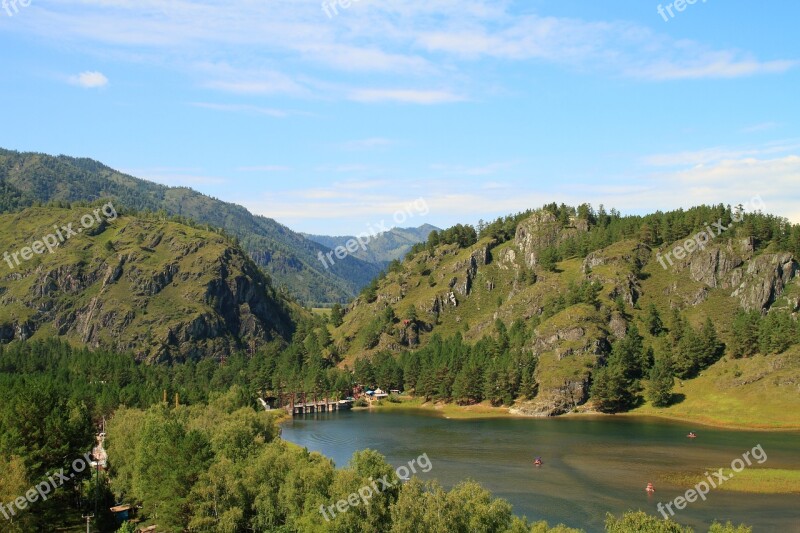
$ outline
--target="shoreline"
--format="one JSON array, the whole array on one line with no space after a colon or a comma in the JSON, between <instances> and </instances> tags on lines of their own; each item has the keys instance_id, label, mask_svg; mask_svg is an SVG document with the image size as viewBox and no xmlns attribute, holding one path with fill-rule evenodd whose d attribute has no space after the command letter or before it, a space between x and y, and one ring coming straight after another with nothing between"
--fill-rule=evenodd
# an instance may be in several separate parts
<instances>
[{"instance_id":1,"label":"shoreline","mask_svg":"<svg viewBox=\"0 0 800 533\"><path fill-rule=\"evenodd\" d=\"M507 407L495 407L485 404L462 406L450 403L441 403L425 402L420 398L405 397L400 403L387 402L363 407L354 407L352 411L363 412L388 412L407 413L420 416L429 416L451 420L474 421L484 419L534 419L538 418L509 412ZM738 478L736 484L727 485L723 490L753 494L773 494L777 495L800 494L800 470L783 468L779 469L763 468L750 471ZM627 418L653 419L663 421L690 423L697 428L703 427L736 431L797 432L796 428L769 428L735 427L728 425L716 425L669 416L655 416L633 412L621 414ZM658 481L690 485L698 479L702 479L698 472L687 470L664 474ZM555 417L545 417L551 420L556 418L583 419L593 418L598 420L620 415L612 415L595 412L575 412ZM280 425L287 421L291 421L293 417L285 414L276 422Z\"/></svg>"},{"instance_id":2,"label":"shoreline","mask_svg":"<svg viewBox=\"0 0 800 533\"><path fill-rule=\"evenodd\" d=\"M424 402L419 398L405 397L398 403L385 402L380 405L371 405L367 407L354 407L353 411L367 411L371 410L396 411L402 410L433 414L447 419L462 420L473 420L497 418L518 419L541 419L587 417L603 418L607 417L650 418L686 423L705 427L738 431L781 432L800 432L800 426L773 427L730 423L698 417L683 416L674 414L633 411L623 413L609 414L594 412L576 412L568 413L554 417L537 417L509 412L509 407L493 407L484 403L467 406L461 406L451 403L442 403Z\"/></svg>"}]
</instances>

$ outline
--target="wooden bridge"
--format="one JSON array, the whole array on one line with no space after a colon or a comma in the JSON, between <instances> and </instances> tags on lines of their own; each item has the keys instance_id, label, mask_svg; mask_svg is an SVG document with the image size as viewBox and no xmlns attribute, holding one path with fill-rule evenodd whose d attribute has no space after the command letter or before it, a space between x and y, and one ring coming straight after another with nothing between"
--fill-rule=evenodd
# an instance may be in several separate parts
<instances>
[{"instance_id":1,"label":"wooden bridge","mask_svg":"<svg viewBox=\"0 0 800 533\"><path fill-rule=\"evenodd\" d=\"M352 406L352 401L348 400L338 400L336 395L325 393L294 392L296 393L280 393L276 396L270 397L268 399L276 400L278 408L284 409L291 415L296 415L312 413L336 411L350 409ZM261 402L267 409L268 405L267 402L262 399Z\"/></svg>"}]
</instances>

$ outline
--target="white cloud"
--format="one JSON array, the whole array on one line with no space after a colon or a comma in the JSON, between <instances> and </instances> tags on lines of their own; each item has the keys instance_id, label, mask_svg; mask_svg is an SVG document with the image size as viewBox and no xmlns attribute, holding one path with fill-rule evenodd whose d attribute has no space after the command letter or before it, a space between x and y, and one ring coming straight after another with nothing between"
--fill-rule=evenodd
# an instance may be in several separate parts
<instances>
[{"instance_id":1,"label":"white cloud","mask_svg":"<svg viewBox=\"0 0 800 533\"><path fill-rule=\"evenodd\" d=\"M691 152L653 156L653 166L634 183L627 179L610 177L602 182L581 182L566 176L537 180L529 175L524 179L496 181L466 180L453 176L454 166L434 165L430 169L438 174L414 179L354 180L308 189L296 189L245 200L244 204L255 212L279 219L293 227L313 232L324 232L327 224L346 215L348 222L361 219L366 224L390 217L402 204L423 196L430 209L429 222L442 226L488 220L555 201L575 205L589 201L596 207L602 203L607 210L613 207L626 214L642 214L690 207L701 204L746 204L758 195L763 201L768 213L786 217L795 223L800 223L800 188L800 145L790 140L770 143L745 149L719 147ZM500 163L475 168L504 168L508 164ZM337 231L352 232L357 228L339 227ZM517 175L524 170L515 169Z\"/></svg>"},{"instance_id":2,"label":"white cloud","mask_svg":"<svg viewBox=\"0 0 800 533\"><path fill-rule=\"evenodd\" d=\"M280 109L270 108L252 105L240 104L224 104L204 102L194 102L189 104L195 107L218 111L235 112L257 115L261 115L279 118L283 118L296 113L294 112Z\"/></svg>"},{"instance_id":3,"label":"white cloud","mask_svg":"<svg viewBox=\"0 0 800 533\"><path fill-rule=\"evenodd\" d=\"M236 170L240 172L287 172L292 170L292 167L280 165L262 165L260 166L246 166L238 167Z\"/></svg>"},{"instance_id":4,"label":"white cloud","mask_svg":"<svg viewBox=\"0 0 800 533\"><path fill-rule=\"evenodd\" d=\"M645 156L642 161L645 165L659 167L680 166L702 166L727 160L739 160L751 157L792 153L800 150L800 140L790 139L755 146L735 148L727 147L717 147L699 150L674 153L668 153Z\"/></svg>"},{"instance_id":5,"label":"white cloud","mask_svg":"<svg viewBox=\"0 0 800 533\"><path fill-rule=\"evenodd\" d=\"M430 90L396 89L357 89L350 93L349 98L354 101L366 103L377 103L386 102L401 103L422 104L426 105L457 102L464 101L464 97L448 91Z\"/></svg>"},{"instance_id":6,"label":"white cloud","mask_svg":"<svg viewBox=\"0 0 800 533\"><path fill-rule=\"evenodd\" d=\"M109 81L107 77L101 73L96 71L86 71L69 78L70 83L85 88L98 88L105 87Z\"/></svg>"},{"instance_id":7,"label":"white cloud","mask_svg":"<svg viewBox=\"0 0 800 533\"><path fill-rule=\"evenodd\" d=\"M25 21L25 28L58 45L80 43L132 61L149 62L197 76L199 86L240 95L289 95L293 97L433 105L473 99L483 80L473 78L472 65L483 59L546 63L574 71L655 82L708 78L725 79L780 73L798 67L795 57L760 58L745 50L711 46L697 41L675 38L642 25L624 21L601 21L518 13L521 3L508 0L366 0L329 21L317 2L292 0L242 1L234 7L226 0L173 0L61 0L40 5L38 16ZM368 79L370 85L389 88L364 88ZM457 93L440 87L459 87Z\"/></svg>"},{"instance_id":8,"label":"white cloud","mask_svg":"<svg viewBox=\"0 0 800 533\"><path fill-rule=\"evenodd\" d=\"M752 125L745 127L740 130L743 133L753 133L765 131L774 129L780 126L778 123L769 121L771 122L766 122Z\"/></svg>"}]
</instances>

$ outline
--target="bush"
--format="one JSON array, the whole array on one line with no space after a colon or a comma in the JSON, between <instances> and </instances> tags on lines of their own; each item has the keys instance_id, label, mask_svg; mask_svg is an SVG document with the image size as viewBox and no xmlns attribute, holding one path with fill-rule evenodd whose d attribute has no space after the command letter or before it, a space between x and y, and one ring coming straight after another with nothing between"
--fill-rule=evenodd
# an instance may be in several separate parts
<instances>
[{"instance_id":1,"label":"bush","mask_svg":"<svg viewBox=\"0 0 800 533\"><path fill-rule=\"evenodd\" d=\"M354 407L369 407L369 402L363 397L361 397L354 401Z\"/></svg>"}]
</instances>

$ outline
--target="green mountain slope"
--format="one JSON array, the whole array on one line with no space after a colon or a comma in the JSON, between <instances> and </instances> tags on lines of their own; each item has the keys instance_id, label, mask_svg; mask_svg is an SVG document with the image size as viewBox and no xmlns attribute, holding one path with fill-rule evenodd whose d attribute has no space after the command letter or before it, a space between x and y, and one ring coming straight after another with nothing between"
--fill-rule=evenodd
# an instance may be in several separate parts
<instances>
[{"instance_id":1,"label":"green mountain slope","mask_svg":"<svg viewBox=\"0 0 800 533\"><path fill-rule=\"evenodd\" d=\"M61 337L74 344L133 352L137 358L155 361L198 359L204 357L221 358L237 350L254 349L272 341L289 339L302 310L281 296L251 259L226 236L166 220L155 215L106 217L103 212L84 230L82 216L92 220L93 207L61 208L29 208L16 213L0 215L0 249L4 252L0 270L0 343L19 339ZM35 243L45 240L50 244L49 250Z\"/></svg>"},{"instance_id":2,"label":"green mountain slope","mask_svg":"<svg viewBox=\"0 0 800 533\"><path fill-rule=\"evenodd\" d=\"M90 201L105 198L112 199L118 207L141 211L161 211L220 228L237 237L250 256L270 274L276 286L285 288L292 296L307 305L348 301L380 271L380 267L350 256L327 268L318 259L319 254L329 252L327 248L310 240L269 218L254 215L241 206L220 201L184 187L168 187L125 175L91 159L18 152L0 149L0 194L0 212L40 203Z\"/></svg>"},{"instance_id":3,"label":"green mountain slope","mask_svg":"<svg viewBox=\"0 0 800 533\"><path fill-rule=\"evenodd\" d=\"M731 218L731 209L718 206L640 217L601 216L575 217L575 210L553 207L508 218L483 229L478 240L432 237L427 244L416 247L404 262L366 290L346 309L342 324L332 334L345 363L358 369L363 356L383 364L382 352L400 354L399 365L406 375L404 383L429 398L470 403L476 399L511 404L520 413L543 417L596 406L589 395L598 371L624 355L626 341L641 344L628 351L651 362L626 363L625 368L639 365L639 375L627 379L628 392L644 394L652 358L667 360L680 379L691 379L721 356L729 360L747 339L734 333L734 322L751 316L758 323L751 343L758 344L751 353L775 354L800 341L800 328L796 319L800 298L796 254L800 247L800 228L768 215L747 215L742 223L663 268L659 259L718 216ZM788 398L797 399L800 363L796 357L785 357L781 368L771 366L776 359L767 356L760 365L760 379L774 384L773 409L778 414ZM650 313L656 313L665 326L650 333ZM704 329L709 317L718 339ZM732 387L725 394L735 395L742 390Z\"/></svg>"},{"instance_id":4,"label":"green mountain slope","mask_svg":"<svg viewBox=\"0 0 800 533\"><path fill-rule=\"evenodd\" d=\"M432 231L440 231L437 227L427 224L414 228L393 228L385 232L380 233L374 236L362 236L362 240L366 243L351 255L361 260L378 265L382 270L392 261L402 259L414 245L426 241ZM330 249L334 249L339 246L345 247L349 241L358 239L354 236L328 236L304 234L305 237Z\"/></svg>"}]
</instances>

